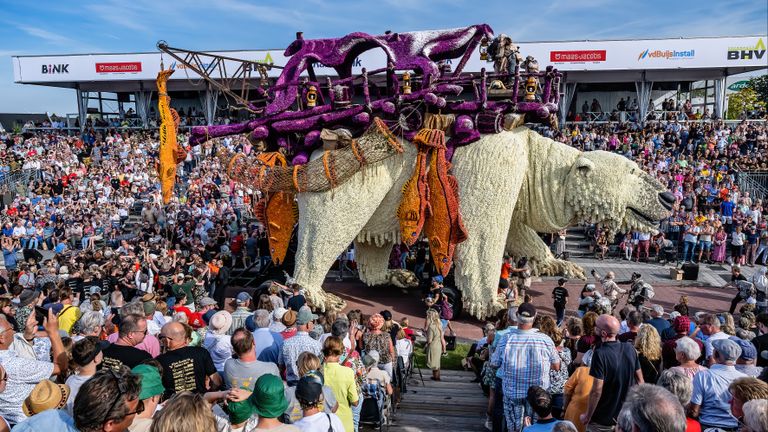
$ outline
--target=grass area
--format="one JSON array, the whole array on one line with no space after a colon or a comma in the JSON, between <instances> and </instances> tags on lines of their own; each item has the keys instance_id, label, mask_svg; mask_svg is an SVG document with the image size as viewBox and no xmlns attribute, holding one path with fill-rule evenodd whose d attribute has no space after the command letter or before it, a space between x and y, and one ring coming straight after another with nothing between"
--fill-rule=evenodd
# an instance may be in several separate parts
<instances>
[{"instance_id":1,"label":"grass area","mask_svg":"<svg viewBox=\"0 0 768 432\"><path fill-rule=\"evenodd\" d=\"M441 366L442 369L451 370L462 370L461 360L465 358L470 349L470 345L465 343L459 343L457 342L455 351L447 351L447 356L442 357ZM416 367L426 368L426 354L424 350L424 343L416 344L414 355Z\"/></svg>"}]
</instances>

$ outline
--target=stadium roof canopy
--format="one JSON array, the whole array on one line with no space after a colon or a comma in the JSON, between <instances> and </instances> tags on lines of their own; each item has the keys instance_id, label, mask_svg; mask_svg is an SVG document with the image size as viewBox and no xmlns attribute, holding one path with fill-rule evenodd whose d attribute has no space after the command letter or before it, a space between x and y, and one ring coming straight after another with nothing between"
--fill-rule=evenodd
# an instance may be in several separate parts
<instances>
[{"instance_id":1,"label":"stadium roof canopy","mask_svg":"<svg viewBox=\"0 0 768 432\"><path fill-rule=\"evenodd\" d=\"M552 65L564 73L565 103L570 101L568 84L583 83L635 83L639 97L654 82L687 82L713 80L721 82L719 104L721 110L724 101L725 77L768 68L767 35L752 36L696 38L531 42L519 43L522 56L533 55L542 66ZM136 93L138 100L151 99L162 58L166 66L177 69L168 84L169 91L212 91L199 76L167 56L163 59L160 52L146 53L93 54L12 56L15 83L77 89L78 93L95 92ZM282 50L218 51L209 53L242 59L284 65L287 59ZM360 74L363 68L371 70L387 66L385 53L378 49L365 52L358 57L353 68L353 74ZM478 72L483 68L492 69L491 63L481 61L478 54L471 58L463 70L468 73ZM315 64L317 76L335 76L335 70ZM274 68L269 71L269 76L274 78L279 75L281 69ZM259 77L253 78L253 84L257 84ZM237 68L233 63L229 71Z\"/></svg>"}]
</instances>

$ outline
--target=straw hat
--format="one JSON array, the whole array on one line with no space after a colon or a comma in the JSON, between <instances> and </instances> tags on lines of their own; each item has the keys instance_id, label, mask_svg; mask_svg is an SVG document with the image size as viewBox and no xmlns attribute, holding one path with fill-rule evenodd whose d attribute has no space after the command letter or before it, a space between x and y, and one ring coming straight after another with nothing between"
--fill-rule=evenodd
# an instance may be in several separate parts
<instances>
[{"instance_id":1,"label":"straw hat","mask_svg":"<svg viewBox=\"0 0 768 432\"><path fill-rule=\"evenodd\" d=\"M41 380L33 389L22 405L22 409L25 415L29 417L49 409L59 409L65 406L70 393L70 388L65 384L57 384L49 380Z\"/></svg>"}]
</instances>

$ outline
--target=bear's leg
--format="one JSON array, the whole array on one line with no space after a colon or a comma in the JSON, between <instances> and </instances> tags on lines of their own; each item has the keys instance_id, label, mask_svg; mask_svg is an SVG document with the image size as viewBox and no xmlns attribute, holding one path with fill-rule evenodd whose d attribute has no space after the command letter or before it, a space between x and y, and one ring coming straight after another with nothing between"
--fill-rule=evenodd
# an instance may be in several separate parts
<instances>
[{"instance_id":1,"label":"bear's leg","mask_svg":"<svg viewBox=\"0 0 768 432\"><path fill-rule=\"evenodd\" d=\"M297 282L304 287L309 299L320 308L343 308L344 302L338 297L323 291L322 284L330 267L336 259L353 241L368 223L387 195L400 192L394 187L409 174L403 170L403 166L412 166L416 154L415 147L408 145L403 155L396 155L374 166L368 166L362 171L356 173L345 182L330 191L313 193L301 193L297 195L299 208L298 240L295 276Z\"/></svg>"},{"instance_id":2,"label":"bear's leg","mask_svg":"<svg viewBox=\"0 0 768 432\"><path fill-rule=\"evenodd\" d=\"M537 232L517 219L513 218L510 228L506 244L506 251L511 255L518 257L527 257L529 261L529 265L534 275L547 275L552 276L559 275L586 280L584 270L579 266L571 262L555 258L548 247L539 236Z\"/></svg>"},{"instance_id":3,"label":"bear's leg","mask_svg":"<svg viewBox=\"0 0 768 432\"><path fill-rule=\"evenodd\" d=\"M453 159L452 173L456 176L459 189L461 215L469 238L458 245L454 256L456 285L461 290L464 307L472 315L482 319L504 306L497 299L501 264L514 208L528 167L527 146L523 141L529 136L513 132L504 132L484 137L480 141L458 149Z\"/></svg>"}]
</instances>

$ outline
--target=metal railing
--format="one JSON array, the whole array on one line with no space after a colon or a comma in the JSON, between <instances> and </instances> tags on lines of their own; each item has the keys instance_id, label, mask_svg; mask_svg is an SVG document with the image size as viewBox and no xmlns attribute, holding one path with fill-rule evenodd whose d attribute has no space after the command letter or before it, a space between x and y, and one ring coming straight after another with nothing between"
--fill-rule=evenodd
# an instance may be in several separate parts
<instances>
[{"instance_id":1,"label":"metal railing","mask_svg":"<svg viewBox=\"0 0 768 432\"><path fill-rule=\"evenodd\" d=\"M34 180L42 179L42 171L38 169L20 169L10 172L0 171L0 194L10 194L12 198L19 194L26 194L28 186Z\"/></svg>"},{"instance_id":2,"label":"metal railing","mask_svg":"<svg viewBox=\"0 0 768 432\"><path fill-rule=\"evenodd\" d=\"M768 198L768 171L736 171L736 179L740 189L745 192L749 192L754 199L759 199L763 200Z\"/></svg>"}]
</instances>

